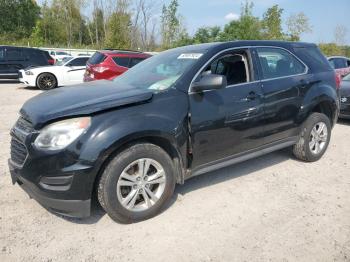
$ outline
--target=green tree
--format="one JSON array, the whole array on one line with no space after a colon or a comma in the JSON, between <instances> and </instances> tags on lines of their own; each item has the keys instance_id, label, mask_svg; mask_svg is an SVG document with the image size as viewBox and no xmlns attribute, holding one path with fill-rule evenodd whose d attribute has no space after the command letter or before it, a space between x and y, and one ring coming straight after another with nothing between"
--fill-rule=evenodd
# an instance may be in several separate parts
<instances>
[{"instance_id":1,"label":"green tree","mask_svg":"<svg viewBox=\"0 0 350 262\"><path fill-rule=\"evenodd\" d=\"M198 29L197 30L193 38L193 42L196 43L205 43L219 41L221 30L219 26L214 26L212 27L202 27Z\"/></svg>"},{"instance_id":2,"label":"green tree","mask_svg":"<svg viewBox=\"0 0 350 262\"><path fill-rule=\"evenodd\" d=\"M301 12L297 14L292 14L287 20L287 25L289 37L291 41L300 41L300 37L302 33L312 32L311 25L309 24L309 20L307 16L302 12Z\"/></svg>"},{"instance_id":3,"label":"green tree","mask_svg":"<svg viewBox=\"0 0 350 262\"><path fill-rule=\"evenodd\" d=\"M334 43L322 43L318 45L323 54L326 54L324 55L328 56L342 55L342 50L339 46Z\"/></svg>"},{"instance_id":4,"label":"green tree","mask_svg":"<svg viewBox=\"0 0 350 262\"><path fill-rule=\"evenodd\" d=\"M262 38L261 33L261 20L257 17L253 16L253 9L254 5L252 2L246 1L244 5L242 5L240 18L236 21L231 21L229 24L225 25L224 29L219 39L223 41L242 40L254 40Z\"/></svg>"},{"instance_id":5,"label":"green tree","mask_svg":"<svg viewBox=\"0 0 350 262\"><path fill-rule=\"evenodd\" d=\"M129 0L118 0L116 8L114 12L110 16L107 21L107 27L105 43L104 43L107 48L112 48L129 49L131 46L131 28L132 30L131 16L128 10L129 6Z\"/></svg>"},{"instance_id":6,"label":"green tree","mask_svg":"<svg viewBox=\"0 0 350 262\"><path fill-rule=\"evenodd\" d=\"M40 13L40 8L35 1L31 0L0 0L0 31L1 35L8 35L13 38L16 39L28 37L30 36L35 26Z\"/></svg>"},{"instance_id":7,"label":"green tree","mask_svg":"<svg viewBox=\"0 0 350 262\"><path fill-rule=\"evenodd\" d=\"M282 29L282 17L283 9L278 6L279 5L275 5L270 8L268 8L266 12L263 15L262 25L263 31L263 37L264 39L273 40L282 40L284 37Z\"/></svg>"},{"instance_id":8,"label":"green tree","mask_svg":"<svg viewBox=\"0 0 350 262\"><path fill-rule=\"evenodd\" d=\"M168 48L174 45L175 43L178 39L180 32L181 34L180 19L178 13L178 0L172 0L168 6L163 5L162 11L161 22L162 47L164 48Z\"/></svg>"}]
</instances>

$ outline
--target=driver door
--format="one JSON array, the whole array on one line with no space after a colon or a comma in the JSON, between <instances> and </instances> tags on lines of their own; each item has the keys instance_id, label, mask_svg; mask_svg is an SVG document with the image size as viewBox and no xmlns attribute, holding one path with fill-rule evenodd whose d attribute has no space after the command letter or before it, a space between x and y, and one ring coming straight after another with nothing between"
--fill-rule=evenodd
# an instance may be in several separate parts
<instances>
[{"instance_id":1,"label":"driver door","mask_svg":"<svg viewBox=\"0 0 350 262\"><path fill-rule=\"evenodd\" d=\"M81 83L83 82L83 78L86 68L86 64L89 58L87 57L80 57L73 59L66 65L67 71L66 77L68 84L76 84Z\"/></svg>"},{"instance_id":2,"label":"driver door","mask_svg":"<svg viewBox=\"0 0 350 262\"><path fill-rule=\"evenodd\" d=\"M256 77L253 68L253 59L248 49L229 51L221 55L211 63L200 73L199 78L204 74L218 74L226 76L227 80L227 87L225 88L200 92L190 92L189 96L190 104L190 127L193 156L192 165L194 169L200 169L208 164L227 160L243 152L246 152L263 145L263 114L262 93L261 86L259 81L255 81Z\"/></svg>"}]
</instances>

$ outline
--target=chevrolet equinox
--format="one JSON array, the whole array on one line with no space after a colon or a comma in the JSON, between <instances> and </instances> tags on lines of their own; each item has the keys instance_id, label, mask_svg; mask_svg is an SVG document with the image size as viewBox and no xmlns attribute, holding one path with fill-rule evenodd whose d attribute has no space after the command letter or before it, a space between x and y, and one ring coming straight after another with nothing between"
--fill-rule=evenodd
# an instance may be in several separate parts
<instances>
[{"instance_id":1,"label":"chevrolet equinox","mask_svg":"<svg viewBox=\"0 0 350 262\"><path fill-rule=\"evenodd\" d=\"M315 44L268 41L236 41L223 43L213 43L182 47L163 52L140 63L113 81L102 80L53 90L40 94L26 102L20 110L20 116L11 131L11 156L9 164L12 181L18 184L32 197L51 211L73 217L85 217L90 215L90 206L95 193L100 204L112 219L125 224L147 219L156 215L164 208L172 195L176 184L183 184L186 179L283 148L291 147L296 158L310 162L319 160L325 152L330 140L332 128L337 120L339 112L339 99L335 72Z\"/></svg>"}]
</instances>

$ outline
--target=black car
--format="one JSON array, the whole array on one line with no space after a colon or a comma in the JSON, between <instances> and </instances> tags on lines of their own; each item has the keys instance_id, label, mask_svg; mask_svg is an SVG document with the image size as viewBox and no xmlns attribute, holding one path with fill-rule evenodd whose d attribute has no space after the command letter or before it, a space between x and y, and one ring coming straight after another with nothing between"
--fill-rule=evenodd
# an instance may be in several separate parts
<instances>
[{"instance_id":1,"label":"black car","mask_svg":"<svg viewBox=\"0 0 350 262\"><path fill-rule=\"evenodd\" d=\"M350 74L349 74L344 77L343 78L341 83L340 92L341 107L340 108L340 118L349 119L350 119Z\"/></svg>"},{"instance_id":2,"label":"black car","mask_svg":"<svg viewBox=\"0 0 350 262\"><path fill-rule=\"evenodd\" d=\"M32 66L42 66L53 65L54 61L47 51L42 50L33 48L20 47L8 46L0 46L0 79L19 79L19 70Z\"/></svg>"},{"instance_id":3,"label":"black car","mask_svg":"<svg viewBox=\"0 0 350 262\"><path fill-rule=\"evenodd\" d=\"M315 44L266 41L237 41L233 42L205 44L183 47L166 51L140 63L121 76L111 81L98 81L73 87L56 89L39 95L26 102L20 111L20 117L12 130L10 169L13 182L18 184L44 206L55 212L70 216L83 217L90 215L91 198L96 191L99 202L113 220L129 223L149 218L159 213L172 196L176 184L184 184L185 179L287 147L292 147L296 158L306 161L317 161L325 152L330 140L332 127L336 123L339 112L339 100L334 71Z\"/></svg>"}]
</instances>

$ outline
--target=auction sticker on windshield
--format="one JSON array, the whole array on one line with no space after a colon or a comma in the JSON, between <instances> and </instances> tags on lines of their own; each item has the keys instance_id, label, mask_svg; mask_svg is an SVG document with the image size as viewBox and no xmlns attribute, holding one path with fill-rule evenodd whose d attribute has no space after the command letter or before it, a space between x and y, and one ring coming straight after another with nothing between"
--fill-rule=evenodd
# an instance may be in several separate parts
<instances>
[{"instance_id":1,"label":"auction sticker on windshield","mask_svg":"<svg viewBox=\"0 0 350 262\"><path fill-rule=\"evenodd\" d=\"M198 59L204 54L200 53L185 53L187 54L182 54L177 58L180 59Z\"/></svg>"}]
</instances>

